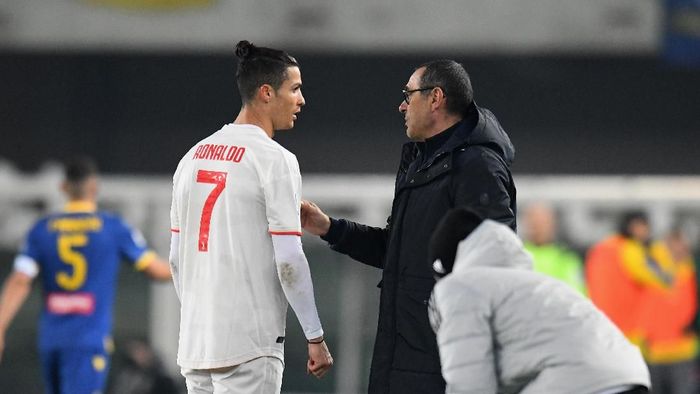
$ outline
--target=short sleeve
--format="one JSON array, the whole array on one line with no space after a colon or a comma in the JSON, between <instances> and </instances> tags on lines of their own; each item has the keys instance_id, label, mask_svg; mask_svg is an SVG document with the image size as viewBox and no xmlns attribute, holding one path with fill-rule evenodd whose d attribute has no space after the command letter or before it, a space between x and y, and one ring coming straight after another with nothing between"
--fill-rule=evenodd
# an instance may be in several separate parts
<instances>
[{"instance_id":1,"label":"short sleeve","mask_svg":"<svg viewBox=\"0 0 700 394\"><path fill-rule=\"evenodd\" d=\"M35 261L41 261L41 241L40 228L47 222L41 221L34 226L28 233L24 242L20 250L19 254L30 258Z\"/></svg>"},{"instance_id":2,"label":"short sleeve","mask_svg":"<svg viewBox=\"0 0 700 394\"><path fill-rule=\"evenodd\" d=\"M33 278L37 276L39 272L39 264L33 259L26 255L20 254L16 256L14 261L13 268L16 271L21 272L30 277Z\"/></svg>"},{"instance_id":3,"label":"short sleeve","mask_svg":"<svg viewBox=\"0 0 700 394\"><path fill-rule=\"evenodd\" d=\"M137 270L142 270L152 261L156 254L148 250L145 239L139 230L132 228L121 220L117 219L117 236L118 248L122 257L132 263Z\"/></svg>"},{"instance_id":4,"label":"short sleeve","mask_svg":"<svg viewBox=\"0 0 700 394\"><path fill-rule=\"evenodd\" d=\"M40 221L34 225L28 233L13 264L13 270L21 272L33 278L36 276L40 270L40 261L42 261L41 247L42 243L42 230L46 225L46 221Z\"/></svg>"},{"instance_id":5,"label":"short sleeve","mask_svg":"<svg viewBox=\"0 0 700 394\"><path fill-rule=\"evenodd\" d=\"M301 235L300 211L301 197L301 176L296 158L292 154L283 155L274 163L267 181L263 186L265 198L266 212L269 232L274 235Z\"/></svg>"}]
</instances>

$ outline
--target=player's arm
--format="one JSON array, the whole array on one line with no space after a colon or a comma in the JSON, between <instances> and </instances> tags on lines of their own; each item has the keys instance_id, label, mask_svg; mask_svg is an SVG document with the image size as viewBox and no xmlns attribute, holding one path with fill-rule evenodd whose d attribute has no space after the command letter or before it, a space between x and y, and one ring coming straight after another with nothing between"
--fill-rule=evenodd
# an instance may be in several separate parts
<instances>
[{"instance_id":1,"label":"player's arm","mask_svg":"<svg viewBox=\"0 0 700 394\"><path fill-rule=\"evenodd\" d=\"M387 228L372 227L344 219L332 219L327 215L314 203L310 201L301 201L301 221L303 229L315 235L319 236L330 244L333 250L345 254L358 261L377 268L383 268L388 233Z\"/></svg>"},{"instance_id":2,"label":"player's arm","mask_svg":"<svg viewBox=\"0 0 700 394\"><path fill-rule=\"evenodd\" d=\"M300 237L296 235L272 235L272 239L279 280L288 301L295 313L301 325L308 342L309 358L307 370L319 378L323 376L333 364L333 360L323 338L323 331L318 314L315 301L310 271L307 260L303 251Z\"/></svg>"},{"instance_id":3,"label":"player's arm","mask_svg":"<svg viewBox=\"0 0 700 394\"><path fill-rule=\"evenodd\" d=\"M171 242L169 256L170 272L171 272L174 285L176 293L179 299L181 294L180 290L179 273L180 260L179 255L179 244L180 240L179 231L171 231Z\"/></svg>"},{"instance_id":4,"label":"player's arm","mask_svg":"<svg viewBox=\"0 0 700 394\"><path fill-rule=\"evenodd\" d=\"M132 262L135 269L143 273L153 280L166 281L171 279L170 268L167 262L161 258L158 254L148 248L146 241L140 231L131 227L120 219L117 223L117 240L121 256L125 259Z\"/></svg>"},{"instance_id":5,"label":"player's arm","mask_svg":"<svg viewBox=\"0 0 700 394\"><path fill-rule=\"evenodd\" d=\"M159 256L157 254L153 253L150 257L144 268L141 271L151 279L162 281L168 281L172 278L169 264L165 261Z\"/></svg>"},{"instance_id":6,"label":"player's arm","mask_svg":"<svg viewBox=\"0 0 700 394\"><path fill-rule=\"evenodd\" d=\"M32 259L23 255L19 255L15 261L15 268L5 281L3 287L0 297L0 362L4 350L6 331L19 310L26 300L30 292L33 279L38 272L38 264Z\"/></svg>"},{"instance_id":7,"label":"player's arm","mask_svg":"<svg viewBox=\"0 0 700 394\"><path fill-rule=\"evenodd\" d=\"M180 222L178 208L178 194L177 189L178 181L184 160L184 159L180 161L173 177L173 189L170 210L170 227L171 237L170 248L168 258L170 266L170 270L175 290L179 300L181 300L181 292L179 271L180 265L180 258L179 254L180 242Z\"/></svg>"},{"instance_id":8,"label":"player's arm","mask_svg":"<svg viewBox=\"0 0 700 394\"><path fill-rule=\"evenodd\" d=\"M495 339L491 326L493 317L490 309L491 301L478 293L470 291L461 282L447 279L441 280L435 287L431 300L434 315L431 322L435 328L440 356L442 373L447 383L446 392L472 394L498 392L498 361L494 345Z\"/></svg>"}]
</instances>

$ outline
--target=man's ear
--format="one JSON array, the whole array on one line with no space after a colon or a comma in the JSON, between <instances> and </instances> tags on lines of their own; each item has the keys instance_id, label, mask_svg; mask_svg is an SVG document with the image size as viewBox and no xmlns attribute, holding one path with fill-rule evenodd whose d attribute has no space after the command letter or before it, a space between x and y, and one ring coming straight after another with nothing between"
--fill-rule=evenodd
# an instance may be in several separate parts
<instances>
[{"instance_id":1,"label":"man's ear","mask_svg":"<svg viewBox=\"0 0 700 394\"><path fill-rule=\"evenodd\" d=\"M269 103L274 95L274 90L271 85L267 84L262 84L258 90L258 95L261 101L266 104Z\"/></svg>"},{"instance_id":2,"label":"man's ear","mask_svg":"<svg viewBox=\"0 0 700 394\"><path fill-rule=\"evenodd\" d=\"M443 90L442 89L438 87L439 88L434 88L430 93L431 104L431 108L432 110L436 110L441 107L444 107L446 104L446 97Z\"/></svg>"}]
</instances>

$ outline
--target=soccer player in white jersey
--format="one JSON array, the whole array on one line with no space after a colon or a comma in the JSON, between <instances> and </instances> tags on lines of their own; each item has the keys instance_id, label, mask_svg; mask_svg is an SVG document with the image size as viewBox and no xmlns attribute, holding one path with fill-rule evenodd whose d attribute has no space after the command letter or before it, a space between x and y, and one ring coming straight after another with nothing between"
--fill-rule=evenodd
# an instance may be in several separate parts
<instances>
[{"instance_id":1,"label":"soccer player in white jersey","mask_svg":"<svg viewBox=\"0 0 700 394\"><path fill-rule=\"evenodd\" d=\"M235 49L240 62L236 76L243 105L235 121L194 145L181 160L174 175L171 214L172 236L170 258L176 290L181 302L181 315L178 359L189 393L279 393L282 381L286 310L289 302L297 316L308 342L307 372L321 378L334 363L324 340L322 327L317 313L309 267L301 245L300 205L301 177L296 157L272 139L275 131L290 129L305 102L301 90L302 81L299 66L295 59L283 51L255 46L242 40Z\"/></svg>"}]
</instances>

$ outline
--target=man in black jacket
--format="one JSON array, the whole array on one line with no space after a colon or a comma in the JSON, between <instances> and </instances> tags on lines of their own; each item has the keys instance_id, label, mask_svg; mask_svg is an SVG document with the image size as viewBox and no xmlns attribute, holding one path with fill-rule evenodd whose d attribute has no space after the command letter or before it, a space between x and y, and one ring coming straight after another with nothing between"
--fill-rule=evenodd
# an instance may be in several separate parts
<instances>
[{"instance_id":1,"label":"man in black jacket","mask_svg":"<svg viewBox=\"0 0 700 394\"><path fill-rule=\"evenodd\" d=\"M378 328L371 369L369 393L444 393L445 383L441 375L439 355L435 337L428 320L427 303L435 282L427 257L428 241L437 224L447 211L457 206L468 206L483 217L499 221L516 230L516 191L509 168L514 156L514 147L493 114L475 104L470 79L461 64L451 60L438 60L419 66L411 76L403 92L405 97L398 109L404 116L408 136L412 141L404 145L395 184L395 192L391 215L385 228L371 227L346 220L330 218L312 202L302 201L302 225L306 231L322 237L335 250L366 264L383 269Z\"/></svg>"}]
</instances>

